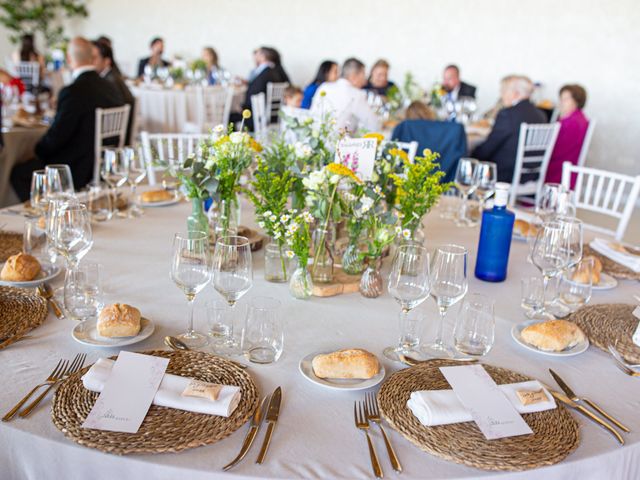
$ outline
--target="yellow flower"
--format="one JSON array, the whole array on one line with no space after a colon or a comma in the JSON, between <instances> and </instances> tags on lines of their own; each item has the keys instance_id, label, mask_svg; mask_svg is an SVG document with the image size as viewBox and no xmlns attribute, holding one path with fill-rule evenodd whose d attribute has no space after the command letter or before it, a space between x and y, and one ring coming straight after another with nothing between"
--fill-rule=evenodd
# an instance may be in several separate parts
<instances>
[{"instance_id":1,"label":"yellow flower","mask_svg":"<svg viewBox=\"0 0 640 480\"><path fill-rule=\"evenodd\" d=\"M337 163L331 163L326 166L327 170L331 173L350 178L357 183L363 183L355 174L351 169L341 164Z\"/></svg>"},{"instance_id":2,"label":"yellow flower","mask_svg":"<svg viewBox=\"0 0 640 480\"><path fill-rule=\"evenodd\" d=\"M221 136L215 143L218 145L220 145L226 143L230 141L230 137L227 135L223 135L225 136Z\"/></svg>"},{"instance_id":3,"label":"yellow flower","mask_svg":"<svg viewBox=\"0 0 640 480\"><path fill-rule=\"evenodd\" d=\"M258 153L262 152L263 148L262 145L253 138L250 138L250 147L257 153Z\"/></svg>"},{"instance_id":4,"label":"yellow flower","mask_svg":"<svg viewBox=\"0 0 640 480\"><path fill-rule=\"evenodd\" d=\"M408 156L407 152L401 149L395 148L389 150L389 154L395 157L399 157L404 161L408 161Z\"/></svg>"},{"instance_id":5,"label":"yellow flower","mask_svg":"<svg viewBox=\"0 0 640 480\"><path fill-rule=\"evenodd\" d=\"M247 109L246 109L242 111L242 117L243 119L247 119L251 118L251 111Z\"/></svg>"},{"instance_id":6,"label":"yellow flower","mask_svg":"<svg viewBox=\"0 0 640 480\"><path fill-rule=\"evenodd\" d=\"M427 157L431 155L432 153L432 151L430 149L426 148L422 151L423 157Z\"/></svg>"},{"instance_id":7,"label":"yellow flower","mask_svg":"<svg viewBox=\"0 0 640 480\"><path fill-rule=\"evenodd\" d=\"M378 144L384 141L384 136L381 134L372 132L370 133L365 134L363 138L372 138L377 140Z\"/></svg>"},{"instance_id":8,"label":"yellow flower","mask_svg":"<svg viewBox=\"0 0 640 480\"><path fill-rule=\"evenodd\" d=\"M322 90L320 93L320 97L325 97L326 95L326 91Z\"/></svg>"}]
</instances>

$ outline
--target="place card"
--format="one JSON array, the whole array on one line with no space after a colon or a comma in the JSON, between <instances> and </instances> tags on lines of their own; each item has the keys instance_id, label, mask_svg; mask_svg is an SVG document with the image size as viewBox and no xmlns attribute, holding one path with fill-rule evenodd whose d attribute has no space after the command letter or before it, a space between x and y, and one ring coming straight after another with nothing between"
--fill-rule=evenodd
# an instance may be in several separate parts
<instances>
[{"instance_id":1,"label":"place card","mask_svg":"<svg viewBox=\"0 0 640 480\"><path fill-rule=\"evenodd\" d=\"M343 138L338 144L336 151L335 162L342 164L353 170L358 177L363 181L367 181L371 179L373 174L377 147L377 140L372 138Z\"/></svg>"},{"instance_id":2,"label":"place card","mask_svg":"<svg viewBox=\"0 0 640 480\"><path fill-rule=\"evenodd\" d=\"M82 426L86 428L131 433L136 433L145 417L162 380L170 359L153 356L121 351L106 382L102 391Z\"/></svg>"},{"instance_id":3,"label":"place card","mask_svg":"<svg viewBox=\"0 0 640 480\"><path fill-rule=\"evenodd\" d=\"M534 433L497 385L481 365L466 365L464 366L441 367L440 370L462 404L466 408L481 431L488 440Z\"/></svg>"}]
</instances>

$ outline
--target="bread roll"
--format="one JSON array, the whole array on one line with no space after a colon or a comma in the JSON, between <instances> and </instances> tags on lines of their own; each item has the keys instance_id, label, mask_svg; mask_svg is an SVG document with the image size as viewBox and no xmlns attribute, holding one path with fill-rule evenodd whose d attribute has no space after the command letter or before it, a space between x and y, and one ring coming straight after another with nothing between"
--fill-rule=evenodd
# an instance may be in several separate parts
<instances>
[{"instance_id":1,"label":"bread roll","mask_svg":"<svg viewBox=\"0 0 640 480\"><path fill-rule=\"evenodd\" d=\"M345 379L369 379L377 375L380 370L380 366L376 356L367 351L360 349L346 349L330 353L317 355L312 361L312 367L315 375L320 378Z\"/></svg>"},{"instance_id":2,"label":"bread roll","mask_svg":"<svg viewBox=\"0 0 640 480\"><path fill-rule=\"evenodd\" d=\"M524 237L527 237L528 235L530 224L527 222L521 219L516 219L514 223L513 231L518 234Z\"/></svg>"},{"instance_id":3,"label":"bread roll","mask_svg":"<svg viewBox=\"0 0 640 480\"><path fill-rule=\"evenodd\" d=\"M563 320L552 320L535 324L524 328L521 333L521 338L527 343L534 346L539 349L545 351L559 352L572 347L585 340L585 336L582 330L575 324L571 322Z\"/></svg>"},{"instance_id":4,"label":"bread roll","mask_svg":"<svg viewBox=\"0 0 640 480\"><path fill-rule=\"evenodd\" d=\"M22 253L19 253L8 258L0 273L0 279L4 281L12 281L16 282L29 281L35 279L41 270L40 264L36 258L30 255Z\"/></svg>"},{"instance_id":5,"label":"bread roll","mask_svg":"<svg viewBox=\"0 0 640 480\"><path fill-rule=\"evenodd\" d=\"M141 193L141 200L146 203L152 203L171 200L175 198L173 193L166 190L153 190L149 191Z\"/></svg>"},{"instance_id":6,"label":"bread roll","mask_svg":"<svg viewBox=\"0 0 640 480\"><path fill-rule=\"evenodd\" d=\"M123 337L134 336L138 334L140 330L140 323L141 315L138 309L129 305L116 303L105 307L101 312L98 318L97 325L98 334L104 337Z\"/></svg>"},{"instance_id":7,"label":"bread roll","mask_svg":"<svg viewBox=\"0 0 640 480\"><path fill-rule=\"evenodd\" d=\"M590 273L592 285L596 285L600 283L600 279L601 263L599 269L596 265L595 261L595 257L585 257L582 264L577 268L572 277L572 280L579 283L588 284L589 280L589 273ZM590 258L594 258L593 267L590 272L584 261Z\"/></svg>"}]
</instances>

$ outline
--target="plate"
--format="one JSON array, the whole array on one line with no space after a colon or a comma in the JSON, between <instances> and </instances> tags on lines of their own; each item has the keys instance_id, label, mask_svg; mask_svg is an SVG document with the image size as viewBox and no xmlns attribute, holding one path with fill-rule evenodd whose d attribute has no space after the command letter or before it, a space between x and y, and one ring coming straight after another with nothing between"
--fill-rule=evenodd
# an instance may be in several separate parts
<instances>
[{"instance_id":1,"label":"plate","mask_svg":"<svg viewBox=\"0 0 640 480\"><path fill-rule=\"evenodd\" d=\"M35 287L41 284L49 281L56 277L61 271L61 267L46 263L41 263L41 271L36 279L29 281L0 281L0 286L7 286L24 288ZM0 269L4 266L4 262L0 267Z\"/></svg>"},{"instance_id":2,"label":"plate","mask_svg":"<svg viewBox=\"0 0 640 480\"><path fill-rule=\"evenodd\" d=\"M588 349L589 345L589 340L585 337L585 341L578 344L568 349L559 352L545 351L539 349L525 342L521 337L522 330L528 326L545 321L543 320L530 320L514 326L511 331L511 335L516 342L527 349L543 355L561 357L575 356L582 353Z\"/></svg>"},{"instance_id":3,"label":"plate","mask_svg":"<svg viewBox=\"0 0 640 480\"><path fill-rule=\"evenodd\" d=\"M142 316L141 321L141 328L138 335L131 337L123 337L111 338L100 336L97 331L97 320L89 320L78 324L72 331L72 336L76 341L85 345L102 348L114 348L137 343L147 338L153 333L155 328L153 323L148 319Z\"/></svg>"},{"instance_id":4,"label":"plate","mask_svg":"<svg viewBox=\"0 0 640 480\"><path fill-rule=\"evenodd\" d=\"M598 284L592 285L592 290L607 290L615 288L618 284L618 281L613 277L607 273L601 272L600 275L600 281Z\"/></svg>"},{"instance_id":5,"label":"plate","mask_svg":"<svg viewBox=\"0 0 640 480\"><path fill-rule=\"evenodd\" d=\"M142 201L140 195L138 198L138 202L140 206L145 208L152 207L150 208L158 207L162 207L167 206L174 205L180 202L181 198L180 193L175 193L174 198L166 200L155 202L146 202Z\"/></svg>"},{"instance_id":6,"label":"plate","mask_svg":"<svg viewBox=\"0 0 640 480\"><path fill-rule=\"evenodd\" d=\"M380 370L377 375L369 379L325 379L317 377L313 372L312 361L316 355L330 353L336 350L329 350L327 351L320 351L312 353L302 358L299 364L299 370L306 379L313 383L329 389L338 390L356 391L370 388L380 383L385 378L385 371L384 366L380 363Z\"/></svg>"}]
</instances>

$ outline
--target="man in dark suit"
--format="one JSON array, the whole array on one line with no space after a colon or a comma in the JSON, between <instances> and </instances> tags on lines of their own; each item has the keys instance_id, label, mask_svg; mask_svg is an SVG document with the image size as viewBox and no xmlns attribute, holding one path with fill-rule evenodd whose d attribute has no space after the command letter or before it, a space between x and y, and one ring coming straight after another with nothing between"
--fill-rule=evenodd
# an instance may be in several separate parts
<instances>
[{"instance_id":1,"label":"man in dark suit","mask_svg":"<svg viewBox=\"0 0 640 480\"><path fill-rule=\"evenodd\" d=\"M476 87L461 81L459 68L455 65L451 64L444 69L442 87L447 92L446 97L455 102L462 97L468 97L475 98L476 94Z\"/></svg>"},{"instance_id":2,"label":"man in dark suit","mask_svg":"<svg viewBox=\"0 0 640 480\"><path fill-rule=\"evenodd\" d=\"M55 117L49 129L37 144L35 150L37 159L15 166L11 174L11 183L20 200L25 201L30 197L31 171L44 168L47 164L69 164L76 189L80 189L92 180L95 160L94 156L95 114L96 108L109 108L124 105L123 98L113 85L99 76L93 65L93 55L92 44L84 38L78 37L70 42L67 55L69 64L72 68L74 81L60 92Z\"/></svg>"},{"instance_id":3,"label":"man in dark suit","mask_svg":"<svg viewBox=\"0 0 640 480\"><path fill-rule=\"evenodd\" d=\"M138 67L137 78L143 78L145 71L145 67L149 65L156 68L161 66L166 67L170 66L170 63L162 58L164 47L164 43L163 39L159 37L154 37L150 43L150 56L142 59L139 62Z\"/></svg>"},{"instance_id":4,"label":"man in dark suit","mask_svg":"<svg viewBox=\"0 0 640 480\"><path fill-rule=\"evenodd\" d=\"M530 102L529 98L533 91L533 84L528 78L521 76L511 76L503 84L501 94L502 104L506 106L498 114L491 132L487 139L473 150L471 156L480 160L496 162L498 172L498 181L511 183L513 179L520 127L521 123L530 123L534 124L547 123L545 115ZM520 179L525 182L527 178Z\"/></svg>"}]
</instances>

